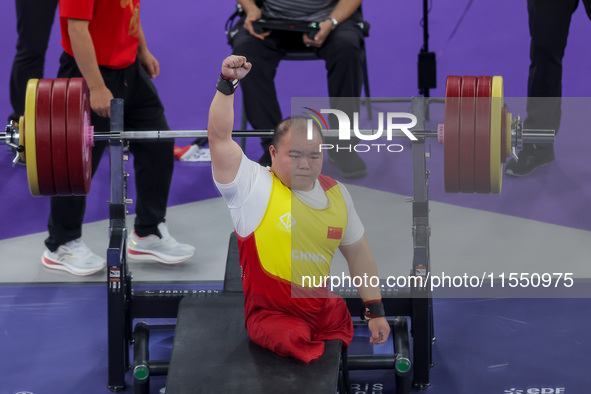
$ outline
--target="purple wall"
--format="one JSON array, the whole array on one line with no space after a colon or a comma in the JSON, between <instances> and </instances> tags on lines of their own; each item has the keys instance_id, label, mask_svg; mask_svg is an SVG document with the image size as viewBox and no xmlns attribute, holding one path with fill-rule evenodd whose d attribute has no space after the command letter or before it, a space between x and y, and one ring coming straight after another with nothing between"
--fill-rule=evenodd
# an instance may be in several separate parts
<instances>
[{"instance_id":1,"label":"purple wall","mask_svg":"<svg viewBox=\"0 0 591 394\"><path fill-rule=\"evenodd\" d=\"M167 2L142 2L142 24L151 50L161 63L161 76L155 80L165 106L170 126L174 129L205 129L209 104L222 59L230 53L223 31L224 23L234 6L232 1L204 3L183 0ZM434 1L430 17L431 40L429 48L437 54L438 88L431 92L432 96L443 96L445 75L503 75L505 83L505 96L522 98L526 93L529 39L525 1L474 2L465 14L469 1ZM373 97L399 97L417 95L416 58L422 43L422 31L419 24L422 14L420 2L397 2L382 0L372 0L364 3L365 17L372 25L367 47L371 89ZM11 157L0 148L0 203L3 209L0 239L45 230L48 207L48 198L33 198L28 193L24 168L10 168ZM590 26L583 9L578 9L574 16L564 66L564 96L586 97L591 86ZM559 203L555 192L545 200L534 200L541 207L524 214L522 209L510 209L510 202L504 202L497 196L445 196L441 191L442 178L435 168L432 178L433 199L534 218L581 228L589 228L590 214L555 214L550 217L540 212L547 211L547 204ZM322 62L285 62L280 68L276 79L284 113L290 113L290 97L327 96L324 68ZM170 204L172 205L218 196L213 188L209 167L177 165ZM15 2L7 0L0 3L0 13L4 27L0 42L0 49L5 55L0 65L0 73L5 76L5 93L0 96L0 117L6 117L11 111L8 92L8 81L16 39ZM107 218L108 184L106 158L93 182L86 220L92 221ZM580 176L589 178L587 154L575 149L582 156L573 158L571 153L582 141L565 141L571 131L564 131L557 146L558 151L569 158L573 166L586 168ZM47 56L46 77L55 77L60 49L58 24L56 19ZM571 187L558 195L562 199L589 202L589 188L578 190L583 178L559 187ZM543 173L542 190L569 171L567 167ZM410 193L411 184L395 184L381 188L402 193ZM258 144L250 142L248 153L258 158ZM410 171L407 165L391 171ZM442 168L442 161L429 163ZM531 181L534 186L541 183L538 178ZM185 145L189 140L180 140L177 145ZM358 184L372 183L371 178Z\"/></svg>"}]
</instances>

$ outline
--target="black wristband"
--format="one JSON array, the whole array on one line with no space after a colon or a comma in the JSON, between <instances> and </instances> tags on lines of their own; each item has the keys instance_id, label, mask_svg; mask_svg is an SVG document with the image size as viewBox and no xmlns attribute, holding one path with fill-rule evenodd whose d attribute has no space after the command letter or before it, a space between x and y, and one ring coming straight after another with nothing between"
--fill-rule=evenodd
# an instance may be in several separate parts
<instances>
[{"instance_id":1,"label":"black wristband","mask_svg":"<svg viewBox=\"0 0 591 394\"><path fill-rule=\"evenodd\" d=\"M364 316L363 316L365 320L369 320L373 318L382 317L386 316L385 315L385 309L383 304L380 300L379 302L370 302L365 304Z\"/></svg>"},{"instance_id":2,"label":"black wristband","mask_svg":"<svg viewBox=\"0 0 591 394\"><path fill-rule=\"evenodd\" d=\"M219 75L218 81L216 85L217 90L224 94L225 95L232 95L235 91L238 85L239 81L238 79L231 79L226 77L222 74Z\"/></svg>"}]
</instances>

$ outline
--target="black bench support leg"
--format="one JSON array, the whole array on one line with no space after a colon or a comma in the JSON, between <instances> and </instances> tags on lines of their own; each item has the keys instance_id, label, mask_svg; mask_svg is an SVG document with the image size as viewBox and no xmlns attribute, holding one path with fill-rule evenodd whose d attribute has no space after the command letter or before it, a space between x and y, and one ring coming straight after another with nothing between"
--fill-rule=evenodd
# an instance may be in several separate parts
<instances>
[{"instance_id":1,"label":"black bench support leg","mask_svg":"<svg viewBox=\"0 0 591 394\"><path fill-rule=\"evenodd\" d=\"M149 328L147 324L143 322L139 322L134 329L134 359L133 380L134 394L149 394L150 388L150 372L148 363L149 357Z\"/></svg>"}]
</instances>

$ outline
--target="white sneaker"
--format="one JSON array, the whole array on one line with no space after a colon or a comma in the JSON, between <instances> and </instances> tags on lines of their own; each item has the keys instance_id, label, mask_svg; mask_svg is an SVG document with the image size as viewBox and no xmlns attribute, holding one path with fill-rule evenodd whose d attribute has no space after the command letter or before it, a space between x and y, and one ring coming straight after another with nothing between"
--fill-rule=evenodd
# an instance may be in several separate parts
<instances>
[{"instance_id":1,"label":"white sneaker","mask_svg":"<svg viewBox=\"0 0 591 394\"><path fill-rule=\"evenodd\" d=\"M166 226L164 223L159 223L158 228L162 238L157 235L151 235L144 237L138 237L134 230L128 238L127 245L127 255L129 260L142 261L151 261L160 262L166 264L176 264L187 260L193 256L195 252L195 248L189 245L179 243L170 235Z\"/></svg>"},{"instance_id":2,"label":"white sneaker","mask_svg":"<svg viewBox=\"0 0 591 394\"><path fill-rule=\"evenodd\" d=\"M106 260L93 253L80 238L62 245L54 252L47 250L43 253L42 260L42 264L47 268L67 271L75 275L82 276L90 275L103 270L106 266Z\"/></svg>"},{"instance_id":3,"label":"white sneaker","mask_svg":"<svg viewBox=\"0 0 591 394\"><path fill-rule=\"evenodd\" d=\"M197 162L204 162L211 161L210 149L206 148L203 148L198 145L194 144L180 157L180 161Z\"/></svg>"}]
</instances>

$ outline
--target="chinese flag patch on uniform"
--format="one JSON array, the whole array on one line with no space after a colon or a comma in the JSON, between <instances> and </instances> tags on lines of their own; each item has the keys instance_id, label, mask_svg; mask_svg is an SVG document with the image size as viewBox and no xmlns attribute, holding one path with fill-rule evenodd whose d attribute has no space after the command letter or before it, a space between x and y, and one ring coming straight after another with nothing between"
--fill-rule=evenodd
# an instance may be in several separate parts
<instances>
[{"instance_id":1,"label":"chinese flag patch on uniform","mask_svg":"<svg viewBox=\"0 0 591 394\"><path fill-rule=\"evenodd\" d=\"M339 227L335 227L329 226L328 228L327 239L342 239L343 232L343 228Z\"/></svg>"}]
</instances>

